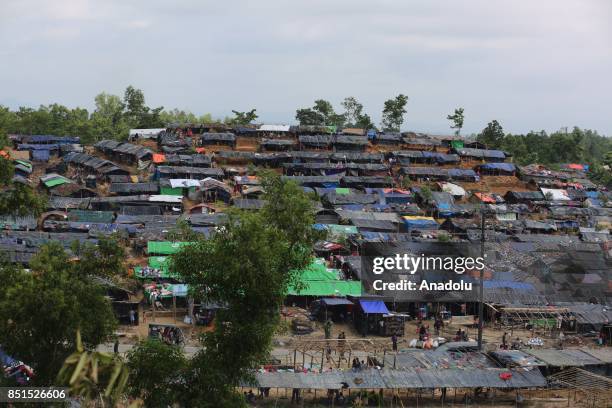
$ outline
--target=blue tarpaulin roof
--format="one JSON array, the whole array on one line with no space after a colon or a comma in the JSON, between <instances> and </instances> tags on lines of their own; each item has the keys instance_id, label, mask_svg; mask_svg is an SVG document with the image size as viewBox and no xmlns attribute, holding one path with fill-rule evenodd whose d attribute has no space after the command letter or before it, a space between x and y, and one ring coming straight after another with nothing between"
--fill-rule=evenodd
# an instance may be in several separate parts
<instances>
[{"instance_id":1,"label":"blue tarpaulin roof","mask_svg":"<svg viewBox=\"0 0 612 408\"><path fill-rule=\"evenodd\" d=\"M354 304L352 302L345 298L323 298L322 297L321 302L327 306L350 305Z\"/></svg>"},{"instance_id":2,"label":"blue tarpaulin roof","mask_svg":"<svg viewBox=\"0 0 612 408\"><path fill-rule=\"evenodd\" d=\"M379 300L360 300L359 302L364 313L373 314L388 314L389 312L384 302Z\"/></svg>"},{"instance_id":3,"label":"blue tarpaulin roof","mask_svg":"<svg viewBox=\"0 0 612 408\"><path fill-rule=\"evenodd\" d=\"M55 150L59 149L59 144L18 144L18 150Z\"/></svg>"},{"instance_id":4,"label":"blue tarpaulin roof","mask_svg":"<svg viewBox=\"0 0 612 408\"><path fill-rule=\"evenodd\" d=\"M449 169L447 174L451 177L476 177L477 175L473 170L459 169Z\"/></svg>"},{"instance_id":5,"label":"blue tarpaulin roof","mask_svg":"<svg viewBox=\"0 0 612 408\"><path fill-rule=\"evenodd\" d=\"M48 143L53 142L61 144L75 144L80 143L80 138L78 137L61 136L45 135L33 135L26 138L31 143Z\"/></svg>"},{"instance_id":6,"label":"blue tarpaulin roof","mask_svg":"<svg viewBox=\"0 0 612 408\"><path fill-rule=\"evenodd\" d=\"M484 288L489 289L506 288L525 291L534 291L536 290L533 284L529 283L513 281L491 280L484 280Z\"/></svg>"},{"instance_id":7,"label":"blue tarpaulin roof","mask_svg":"<svg viewBox=\"0 0 612 408\"><path fill-rule=\"evenodd\" d=\"M50 151L48 150L32 150L31 154L32 156L32 160L37 161L43 161L45 162L49 160L50 156Z\"/></svg>"},{"instance_id":8,"label":"blue tarpaulin roof","mask_svg":"<svg viewBox=\"0 0 612 408\"><path fill-rule=\"evenodd\" d=\"M412 229L438 229L439 225L436 221L432 219L418 218L406 219L404 216L404 223L407 228Z\"/></svg>"},{"instance_id":9,"label":"blue tarpaulin roof","mask_svg":"<svg viewBox=\"0 0 612 408\"><path fill-rule=\"evenodd\" d=\"M598 198L600 193L598 192L600 191L585 191L586 196L590 198Z\"/></svg>"},{"instance_id":10,"label":"blue tarpaulin roof","mask_svg":"<svg viewBox=\"0 0 612 408\"><path fill-rule=\"evenodd\" d=\"M516 166L512 163L487 163L477 166L480 168L488 170L499 170L503 171L512 172L516 171Z\"/></svg>"}]
</instances>

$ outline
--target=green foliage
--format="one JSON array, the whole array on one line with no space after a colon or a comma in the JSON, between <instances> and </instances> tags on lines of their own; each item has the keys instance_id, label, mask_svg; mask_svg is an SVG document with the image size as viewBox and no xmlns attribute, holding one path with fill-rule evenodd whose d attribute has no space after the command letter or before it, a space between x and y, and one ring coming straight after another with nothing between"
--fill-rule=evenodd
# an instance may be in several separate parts
<instances>
[{"instance_id":1,"label":"green foliage","mask_svg":"<svg viewBox=\"0 0 612 408\"><path fill-rule=\"evenodd\" d=\"M128 371L122 360L118 357L108 353L84 350L79 329L77 330L76 343L76 351L67 357L57 376L57 384L70 387L70 395L84 398L86 402L101 401L103 405L114 406L121 399L128 380ZM130 405L134 407L138 405Z\"/></svg>"},{"instance_id":2,"label":"green foliage","mask_svg":"<svg viewBox=\"0 0 612 408\"><path fill-rule=\"evenodd\" d=\"M165 126L166 120L171 118L173 114L179 115L178 111L162 114L163 107L151 108L145 105L144 92L129 85L125 91L123 98L102 92L95 97L95 110L90 114L85 108L78 108L70 109L60 104L42 105L37 109L21 107L16 111L12 111L0 105L0 136L5 133L32 134L49 134L61 136L80 136L83 143L88 144L106 138L121 140L126 139L130 128L156 128Z\"/></svg>"},{"instance_id":3,"label":"green foliage","mask_svg":"<svg viewBox=\"0 0 612 408\"><path fill-rule=\"evenodd\" d=\"M420 194L424 201L427 202L431 201L433 196L431 188L427 184L426 186L422 186L420 189Z\"/></svg>"},{"instance_id":4,"label":"green foliage","mask_svg":"<svg viewBox=\"0 0 612 408\"><path fill-rule=\"evenodd\" d=\"M399 132L404 119L404 115L406 112L405 108L409 98L405 95L401 94L393 99L385 100L382 116L382 127L384 131L395 132Z\"/></svg>"},{"instance_id":5,"label":"green foliage","mask_svg":"<svg viewBox=\"0 0 612 408\"><path fill-rule=\"evenodd\" d=\"M590 163L589 177L596 182L608 186L612 186L612 174L602 166L612 161L612 139L600 135L595 131L582 129L575 127L569 132L565 129L548 135L545 131L516 135L504 134L502 126L494 119L478 136L477 140L484 144L490 149L501 149L511 154L515 162L521 165L536 163L541 163L552 169L560 169L559 163Z\"/></svg>"},{"instance_id":6,"label":"green foliage","mask_svg":"<svg viewBox=\"0 0 612 408\"><path fill-rule=\"evenodd\" d=\"M340 127L344 126L346 119L345 114L337 114L334 110L332 104L328 101L320 99L314 102L314 106L311 108L304 108L296 110L296 119L299 121L300 125L312 125L317 126L334 125Z\"/></svg>"},{"instance_id":7,"label":"green foliage","mask_svg":"<svg viewBox=\"0 0 612 408\"><path fill-rule=\"evenodd\" d=\"M230 119L230 123L237 125L244 125L249 124L257 119L258 115L256 113L256 109L252 109L252 110L244 112L233 110L232 111L236 117Z\"/></svg>"},{"instance_id":8,"label":"green foliage","mask_svg":"<svg viewBox=\"0 0 612 408\"><path fill-rule=\"evenodd\" d=\"M451 127L453 129L455 129L455 135L459 135L464 123L464 109L462 108L457 108L452 115L448 115L446 118L452 122Z\"/></svg>"},{"instance_id":9,"label":"green foliage","mask_svg":"<svg viewBox=\"0 0 612 408\"><path fill-rule=\"evenodd\" d=\"M403 189L407 189L411 187L412 185L412 181L408 176L404 176L401 180L401 188Z\"/></svg>"},{"instance_id":10,"label":"green foliage","mask_svg":"<svg viewBox=\"0 0 612 408\"><path fill-rule=\"evenodd\" d=\"M363 105L354 97L346 97L342 103L342 105L345 110L344 116L345 120L344 127L353 127L360 128L368 130L376 128L372 122L371 117L363 112Z\"/></svg>"},{"instance_id":11,"label":"green foliage","mask_svg":"<svg viewBox=\"0 0 612 408\"><path fill-rule=\"evenodd\" d=\"M443 233L439 234L438 234L437 238L438 242L449 242L450 240L450 235Z\"/></svg>"},{"instance_id":12,"label":"green foliage","mask_svg":"<svg viewBox=\"0 0 612 408\"><path fill-rule=\"evenodd\" d=\"M1 156L0 157L0 186L6 186L11 183L12 179L14 175L14 167L11 161Z\"/></svg>"},{"instance_id":13,"label":"green foliage","mask_svg":"<svg viewBox=\"0 0 612 408\"><path fill-rule=\"evenodd\" d=\"M210 113L199 116L196 115L191 112L177 109L167 110L160 112L160 119L163 123L168 124L172 123L185 124L207 124L216 122Z\"/></svg>"},{"instance_id":14,"label":"green foliage","mask_svg":"<svg viewBox=\"0 0 612 408\"><path fill-rule=\"evenodd\" d=\"M127 365L129 372L129 392L131 396L143 399L146 407L162 407L171 406L173 402L180 400L181 396L184 392L181 378L188 365L182 349L174 345L168 345L158 340L147 339L134 347L127 355Z\"/></svg>"},{"instance_id":15,"label":"green foliage","mask_svg":"<svg viewBox=\"0 0 612 408\"><path fill-rule=\"evenodd\" d=\"M166 235L167 239L171 241L182 242L193 242L199 240L201 237L201 235L197 233L192 229L187 221L183 219L177 220L176 226L171 229Z\"/></svg>"},{"instance_id":16,"label":"green foliage","mask_svg":"<svg viewBox=\"0 0 612 408\"><path fill-rule=\"evenodd\" d=\"M485 145L488 149L496 149L500 147L504 138L504 132L502 127L497 120L494 120L487 124L487 125L478 136L477 140Z\"/></svg>"},{"instance_id":17,"label":"green foliage","mask_svg":"<svg viewBox=\"0 0 612 408\"><path fill-rule=\"evenodd\" d=\"M97 246L89 243L79 247L79 262L75 265L79 272L84 275L91 274L93 270L95 275L107 278L111 278L124 275L126 270L124 262L126 258L126 252L116 236L102 237L98 239Z\"/></svg>"},{"instance_id":18,"label":"green foliage","mask_svg":"<svg viewBox=\"0 0 612 408\"><path fill-rule=\"evenodd\" d=\"M75 350L75 334L79 328L86 347L93 347L107 339L117 325L111 305L102 288L93 282L90 277L75 273L75 268L59 243L54 242L43 246L40 251L31 261L31 273L8 265L0 266L0 279L4 288L0 293L0 343L9 354L16 355L34 367L36 375L33 380L35 385L48 385L53 384L62 364L69 354Z\"/></svg>"},{"instance_id":19,"label":"green foliage","mask_svg":"<svg viewBox=\"0 0 612 408\"><path fill-rule=\"evenodd\" d=\"M157 128L164 125L160 118L160 113L163 109L163 107L159 107L151 109L145 103L144 93L139 89L137 89L130 85L126 89L124 94L123 103L125 107L124 115L132 128Z\"/></svg>"},{"instance_id":20,"label":"green foliage","mask_svg":"<svg viewBox=\"0 0 612 408\"><path fill-rule=\"evenodd\" d=\"M217 313L215 329L203 336L204 349L195 356L186 378L188 389L184 394L186 400L182 403L188 407L197 401L200 406L208 407L229 406L244 406L244 400L235 390L236 385L251 378L251 370L259 365L267 357L271 341L279 320L279 309L284 299L288 286L297 279L291 271L305 267L310 261L312 247L317 237L312 228L314 221L314 204L295 183L283 181L278 175L271 173L262 173L261 178L267 204L261 211L254 213L235 211L229 212L229 222L210 239L196 242L172 257L173 267L193 289L197 297L227 305Z\"/></svg>"},{"instance_id":21,"label":"green foliage","mask_svg":"<svg viewBox=\"0 0 612 408\"><path fill-rule=\"evenodd\" d=\"M36 194L30 186L17 183L12 183L12 178L14 174L14 167L12 162L0 156L0 214L7 214L17 216L23 216L30 215L39 216L46 208L46 197L41 195Z\"/></svg>"}]
</instances>

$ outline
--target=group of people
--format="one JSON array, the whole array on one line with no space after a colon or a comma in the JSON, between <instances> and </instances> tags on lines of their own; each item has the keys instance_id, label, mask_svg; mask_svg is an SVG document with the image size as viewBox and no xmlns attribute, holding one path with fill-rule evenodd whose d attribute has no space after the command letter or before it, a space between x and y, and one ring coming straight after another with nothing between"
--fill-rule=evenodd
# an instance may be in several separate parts
<instances>
[{"instance_id":1,"label":"group of people","mask_svg":"<svg viewBox=\"0 0 612 408\"><path fill-rule=\"evenodd\" d=\"M505 331L502 337L502 342L500 346L501 349L506 350L510 349L514 350L518 350L522 349L524 345L522 341L518 336L509 346L508 341L509 334Z\"/></svg>"},{"instance_id":2,"label":"group of people","mask_svg":"<svg viewBox=\"0 0 612 408\"><path fill-rule=\"evenodd\" d=\"M366 365L365 361L360 361L356 356L352 361L352 367L353 371L358 371L365 367L366 367Z\"/></svg>"},{"instance_id":3,"label":"group of people","mask_svg":"<svg viewBox=\"0 0 612 408\"><path fill-rule=\"evenodd\" d=\"M469 339L468 335L466 331L462 329L459 329L455 334L454 341L468 341Z\"/></svg>"},{"instance_id":4,"label":"group of people","mask_svg":"<svg viewBox=\"0 0 612 408\"><path fill-rule=\"evenodd\" d=\"M417 323L417 333L419 337L419 341L424 341L428 339L430 335L429 329L429 325L424 324L421 322L422 323Z\"/></svg>"}]
</instances>

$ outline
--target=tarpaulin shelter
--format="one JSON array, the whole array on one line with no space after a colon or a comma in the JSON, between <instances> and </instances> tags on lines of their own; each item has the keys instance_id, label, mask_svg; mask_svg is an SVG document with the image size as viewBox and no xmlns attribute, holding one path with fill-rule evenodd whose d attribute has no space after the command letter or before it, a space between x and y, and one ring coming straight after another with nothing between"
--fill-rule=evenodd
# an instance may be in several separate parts
<instances>
[{"instance_id":1,"label":"tarpaulin shelter","mask_svg":"<svg viewBox=\"0 0 612 408\"><path fill-rule=\"evenodd\" d=\"M50 173L40 177L40 180L44 185L47 189L50 189L61 185L70 183L74 183L73 181L65 177L55 173Z\"/></svg>"},{"instance_id":2,"label":"tarpaulin shelter","mask_svg":"<svg viewBox=\"0 0 612 408\"><path fill-rule=\"evenodd\" d=\"M204 168L198 167L176 166L157 166L156 177L162 179L182 178L201 179L208 177L210 177L221 180L224 176L223 168Z\"/></svg>"},{"instance_id":3,"label":"tarpaulin shelter","mask_svg":"<svg viewBox=\"0 0 612 408\"><path fill-rule=\"evenodd\" d=\"M469 169L460 169L448 169L448 175L450 179L454 180L458 180L472 182L478 181L479 177L473 170Z\"/></svg>"},{"instance_id":4,"label":"tarpaulin shelter","mask_svg":"<svg viewBox=\"0 0 612 408\"><path fill-rule=\"evenodd\" d=\"M404 220L405 228L409 230L422 230L439 229L439 224L432 217L414 216L403 216L402 219Z\"/></svg>"},{"instance_id":5,"label":"tarpaulin shelter","mask_svg":"<svg viewBox=\"0 0 612 408\"><path fill-rule=\"evenodd\" d=\"M171 255L179 252L183 248L194 243L189 242L178 242L160 241L162 242L154 241L149 241L147 244L147 253L150 255Z\"/></svg>"},{"instance_id":6,"label":"tarpaulin shelter","mask_svg":"<svg viewBox=\"0 0 612 408\"><path fill-rule=\"evenodd\" d=\"M351 204L372 204L379 203L381 199L378 194L362 194L356 193L344 194L340 194L334 190L323 195L322 200L323 204L329 206L335 206Z\"/></svg>"},{"instance_id":7,"label":"tarpaulin shelter","mask_svg":"<svg viewBox=\"0 0 612 408\"><path fill-rule=\"evenodd\" d=\"M460 186L456 184L445 182L444 182L439 183L439 184L442 191L450 193L453 197L458 197L456 198L462 197L466 195L466 191Z\"/></svg>"},{"instance_id":8,"label":"tarpaulin shelter","mask_svg":"<svg viewBox=\"0 0 612 408\"><path fill-rule=\"evenodd\" d=\"M63 157L64 162L86 170L91 173L95 173L100 176L106 177L112 175L129 175L128 171L121 168L116 164L108 160L103 159L84 153L70 152Z\"/></svg>"},{"instance_id":9,"label":"tarpaulin shelter","mask_svg":"<svg viewBox=\"0 0 612 408\"><path fill-rule=\"evenodd\" d=\"M119 195L148 194L157 194L159 191L159 185L156 183L111 183L110 188L110 192Z\"/></svg>"},{"instance_id":10,"label":"tarpaulin shelter","mask_svg":"<svg viewBox=\"0 0 612 408\"><path fill-rule=\"evenodd\" d=\"M537 369L527 370L511 370L500 368L476 368L466 369L456 368L452 369L433 368L424 370L395 370L391 369L377 370L363 370L358 373L349 370L345 371L336 370L331 372L313 373L300 373L283 371L273 372L254 372L256 387L303 389L335 390L346 389L362 390L373 389L417 389L454 388L490 388L510 390L520 388L535 388L548 386L546 379ZM503 373L510 373L510 376L502 376ZM245 383L245 387L254 385Z\"/></svg>"},{"instance_id":11,"label":"tarpaulin shelter","mask_svg":"<svg viewBox=\"0 0 612 408\"><path fill-rule=\"evenodd\" d=\"M340 177L336 176L282 176L283 180L289 181L293 181L300 185L304 186L315 187L340 187Z\"/></svg>"},{"instance_id":12,"label":"tarpaulin shelter","mask_svg":"<svg viewBox=\"0 0 612 408\"><path fill-rule=\"evenodd\" d=\"M334 162L359 163L382 163L384 159L384 155L382 153L366 152L333 152L329 157L330 160ZM326 152L322 152L318 154L322 154ZM301 152L304 153L310 153L308 152Z\"/></svg>"},{"instance_id":13,"label":"tarpaulin shelter","mask_svg":"<svg viewBox=\"0 0 612 408\"><path fill-rule=\"evenodd\" d=\"M571 199L568 194L567 190L557 189L542 188L540 189L545 198L546 199L550 201L568 201Z\"/></svg>"},{"instance_id":14,"label":"tarpaulin shelter","mask_svg":"<svg viewBox=\"0 0 612 408\"><path fill-rule=\"evenodd\" d=\"M357 281L335 280L330 281L312 281L302 282L306 286L299 290L290 284L288 292L289 295L300 296L313 296L317 297L324 296L349 296L347 295L360 296L362 293L361 282Z\"/></svg>"},{"instance_id":15,"label":"tarpaulin shelter","mask_svg":"<svg viewBox=\"0 0 612 408\"><path fill-rule=\"evenodd\" d=\"M72 209L68 211L68 218L70 221L83 222L107 223L112 223L114 217L114 213L110 211L100 211L78 210Z\"/></svg>"},{"instance_id":16,"label":"tarpaulin shelter","mask_svg":"<svg viewBox=\"0 0 612 408\"><path fill-rule=\"evenodd\" d=\"M50 150L34 150L31 152L32 160L34 161L45 162L49 161L50 157Z\"/></svg>"},{"instance_id":17,"label":"tarpaulin shelter","mask_svg":"<svg viewBox=\"0 0 612 408\"><path fill-rule=\"evenodd\" d=\"M515 175L517 170L516 166L512 163L487 163L475 166L474 170L478 171L482 175L499 175L510 176Z\"/></svg>"},{"instance_id":18,"label":"tarpaulin shelter","mask_svg":"<svg viewBox=\"0 0 612 408\"><path fill-rule=\"evenodd\" d=\"M497 150L474 149L472 148L458 148L460 149L455 149L456 153L462 158L473 159L479 159L487 161L496 162L502 162L506 159L506 155L503 151Z\"/></svg>"},{"instance_id":19,"label":"tarpaulin shelter","mask_svg":"<svg viewBox=\"0 0 612 408\"><path fill-rule=\"evenodd\" d=\"M376 135L373 139L372 138L374 144L387 145L398 145L403 143L403 138L401 134L399 133L391 134L384 133Z\"/></svg>"},{"instance_id":20,"label":"tarpaulin shelter","mask_svg":"<svg viewBox=\"0 0 612 408\"><path fill-rule=\"evenodd\" d=\"M341 180L341 185L345 187L353 187L355 188L360 187L367 188L388 187L392 186L393 182L390 178L386 177L374 176L363 176L359 177L345 176Z\"/></svg>"},{"instance_id":21,"label":"tarpaulin shelter","mask_svg":"<svg viewBox=\"0 0 612 408\"><path fill-rule=\"evenodd\" d=\"M367 137L341 135L337 135L332 143L335 150L340 151L364 151L369 143Z\"/></svg>"},{"instance_id":22,"label":"tarpaulin shelter","mask_svg":"<svg viewBox=\"0 0 612 408\"><path fill-rule=\"evenodd\" d=\"M236 136L231 133L203 133L200 138L201 145L227 145L235 148L236 142Z\"/></svg>"},{"instance_id":23,"label":"tarpaulin shelter","mask_svg":"<svg viewBox=\"0 0 612 408\"><path fill-rule=\"evenodd\" d=\"M332 135L300 135L298 139L301 147L304 148L325 149L330 148L335 139Z\"/></svg>"},{"instance_id":24,"label":"tarpaulin shelter","mask_svg":"<svg viewBox=\"0 0 612 408\"><path fill-rule=\"evenodd\" d=\"M309 151L291 151L290 153L292 162L297 163L328 163L333 153L326 151L315 151L317 152Z\"/></svg>"},{"instance_id":25,"label":"tarpaulin shelter","mask_svg":"<svg viewBox=\"0 0 612 408\"><path fill-rule=\"evenodd\" d=\"M276 151L289 150L293 148L296 144L295 140L277 139L269 139L265 138L261 140L259 146L264 150L269 150Z\"/></svg>"},{"instance_id":26,"label":"tarpaulin shelter","mask_svg":"<svg viewBox=\"0 0 612 408\"><path fill-rule=\"evenodd\" d=\"M359 300L359 304L363 312L367 314L389 314L389 310L387 308L385 304L382 300Z\"/></svg>"}]
</instances>

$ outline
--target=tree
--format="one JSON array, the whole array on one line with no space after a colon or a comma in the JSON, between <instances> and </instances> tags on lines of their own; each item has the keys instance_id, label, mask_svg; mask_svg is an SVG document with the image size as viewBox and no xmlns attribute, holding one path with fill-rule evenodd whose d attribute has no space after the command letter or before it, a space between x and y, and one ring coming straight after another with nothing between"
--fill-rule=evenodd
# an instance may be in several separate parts
<instances>
[{"instance_id":1,"label":"tree","mask_svg":"<svg viewBox=\"0 0 612 408\"><path fill-rule=\"evenodd\" d=\"M321 99L314 101L314 106L311 108L298 109L296 112L296 118L301 125L324 126L329 125L341 127L345 124L346 119L344 114L337 114L334 110L332 104L328 101Z\"/></svg>"},{"instance_id":2,"label":"tree","mask_svg":"<svg viewBox=\"0 0 612 408\"><path fill-rule=\"evenodd\" d=\"M137 89L130 85L125 90L123 102L125 106L125 112L124 114L131 126L135 128L156 128L163 125L160 118L160 114L163 110L163 107L159 107L152 109L146 106L143 90Z\"/></svg>"},{"instance_id":3,"label":"tree","mask_svg":"<svg viewBox=\"0 0 612 408\"><path fill-rule=\"evenodd\" d=\"M452 122L451 127L453 129L455 129L455 136L459 136L462 126L463 128L464 118L464 109L462 108L456 108L453 115L448 115L446 118Z\"/></svg>"},{"instance_id":4,"label":"tree","mask_svg":"<svg viewBox=\"0 0 612 408\"><path fill-rule=\"evenodd\" d=\"M14 167L12 162L4 157L0 157L0 214L19 216L33 215L37 216L45 210L46 206L46 201L45 196L37 195L30 186L19 183L13 183Z\"/></svg>"},{"instance_id":5,"label":"tree","mask_svg":"<svg viewBox=\"0 0 612 408\"><path fill-rule=\"evenodd\" d=\"M76 339L76 351L67 357L57 376L57 383L69 387L71 396L80 396L87 402L99 401L102 407L106 406L113 407L121 399L128 380L128 371L122 359L109 353L87 350L83 347L80 332L77 328ZM130 408L139 406L133 403Z\"/></svg>"},{"instance_id":6,"label":"tree","mask_svg":"<svg viewBox=\"0 0 612 408\"><path fill-rule=\"evenodd\" d=\"M182 380L188 365L182 349L174 345L168 345L158 340L148 339L137 344L127 355L127 365L129 372L129 392L131 396L143 399L146 407L162 407L171 406L174 402L179 400L185 391Z\"/></svg>"},{"instance_id":7,"label":"tree","mask_svg":"<svg viewBox=\"0 0 612 408\"><path fill-rule=\"evenodd\" d=\"M385 101L382 116L382 127L384 131L391 132L399 132L403 121L403 117L406 112L405 108L408 101L408 97L402 94L392 99Z\"/></svg>"},{"instance_id":8,"label":"tree","mask_svg":"<svg viewBox=\"0 0 612 408\"><path fill-rule=\"evenodd\" d=\"M60 243L54 242L42 246L39 252L31 261L31 273L6 265L0 267L0 280L3 284L3 289L0 293L0 343L8 354L17 356L34 368L36 375L33 380L33 385L44 386L53 384L62 365L69 354L75 350L75 334L79 329L86 347L91 348L106 340L113 332L116 322L110 302L105 296L104 290L89 277L76 273L74 267Z\"/></svg>"},{"instance_id":9,"label":"tree","mask_svg":"<svg viewBox=\"0 0 612 408\"><path fill-rule=\"evenodd\" d=\"M376 130L376 127L368 114L364 114L359 117L359 118L355 125L358 128L369 130L373 129Z\"/></svg>"},{"instance_id":10,"label":"tree","mask_svg":"<svg viewBox=\"0 0 612 408\"><path fill-rule=\"evenodd\" d=\"M342 103L342 105L345 110L346 125L349 127L355 127L363 113L363 105L357 101L356 97L346 97Z\"/></svg>"},{"instance_id":11,"label":"tree","mask_svg":"<svg viewBox=\"0 0 612 408\"><path fill-rule=\"evenodd\" d=\"M167 124L173 123L182 124L207 124L212 123L219 122L219 120L215 120L210 113L208 113L198 116L193 113L189 111L180 110L175 108L175 109L160 112L160 119L162 123Z\"/></svg>"},{"instance_id":12,"label":"tree","mask_svg":"<svg viewBox=\"0 0 612 408\"><path fill-rule=\"evenodd\" d=\"M298 120L299 124L303 126L323 126L325 123L325 119L322 115L311 108L304 108L296 110L296 120Z\"/></svg>"},{"instance_id":13,"label":"tree","mask_svg":"<svg viewBox=\"0 0 612 408\"><path fill-rule=\"evenodd\" d=\"M193 230L187 221L181 218L172 229L166 234L167 240L171 241L180 242L192 242L196 241L201 238L201 234L200 234Z\"/></svg>"},{"instance_id":14,"label":"tree","mask_svg":"<svg viewBox=\"0 0 612 408\"><path fill-rule=\"evenodd\" d=\"M256 109L252 109L249 111L243 112L232 110L235 116L235 117L230 120L232 124L240 125L244 125L249 124L257 119L259 117L256 113Z\"/></svg>"},{"instance_id":15,"label":"tree","mask_svg":"<svg viewBox=\"0 0 612 408\"><path fill-rule=\"evenodd\" d=\"M193 405L196 400L203 407L231 406L243 406L245 402L235 389L240 382L252 380L252 371L267 357L272 337L279 320L279 310L290 284L297 280L294 271L304 267L310 262L310 256L316 235L312 229L314 221L314 205L296 184L282 180L278 175L263 174L262 179L267 203L261 211L256 213L230 212L228 223L216 232L211 239L198 241L172 257L173 267L193 289L194 294L206 301L214 301L226 306L218 312L214 330L205 334L202 339L204 347L194 358L186 376L187 388L183 405Z\"/></svg>"},{"instance_id":16,"label":"tree","mask_svg":"<svg viewBox=\"0 0 612 408\"><path fill-rule=\"evenodd\" d=\"M504 132L502 127L497 120L493 120L487 124L487 125L477 137L477 140L485 145L488 149L495 149L500 147L504 139Z\"/></svg>"},{"instance_id":17,"label":"tree","mask_svg":"<svg viewBox=\"0 0 612 408\"><path fill-rule=\"evenodd\" d=\"M77 249L79 257L79 261L75 266L82 275L93 274L101 277L110 278L125 275L126 268L125 267L126 252L116 236L100 237L96 245L88 243L82 246L79 245Z\"/></svg>"},{"instance_id":18,"label":"tree","mask_svg":"<svg viewBox=\"0 0 612 408\"><path fill-rule=\"evenodd\" d=\"M363 105L354 97L348 97L341 103L345 110L344 117L346 122L345 125L347 127L355 127L365 129L367 130L375 128L373 124L369 115L363 113Z\"/></svg>"}]
</instances>

